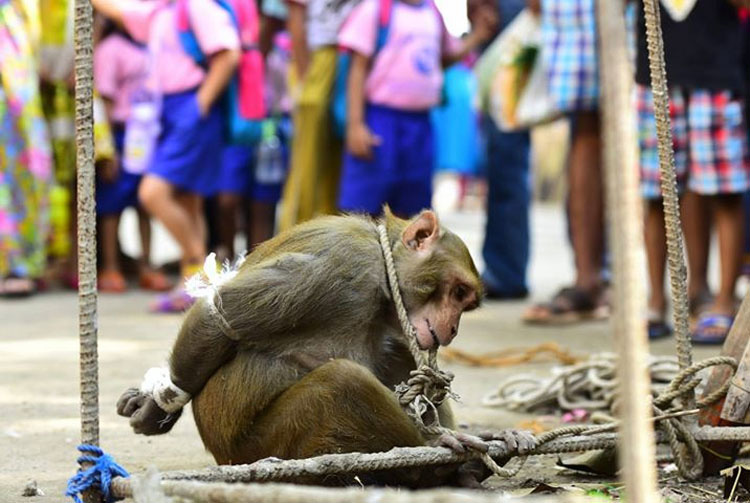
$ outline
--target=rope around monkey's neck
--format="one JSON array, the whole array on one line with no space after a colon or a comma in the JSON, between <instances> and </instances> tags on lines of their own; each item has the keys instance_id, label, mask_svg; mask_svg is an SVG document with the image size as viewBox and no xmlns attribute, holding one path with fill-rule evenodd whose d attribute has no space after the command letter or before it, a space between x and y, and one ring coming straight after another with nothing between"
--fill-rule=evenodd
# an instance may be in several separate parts
<instances>
[{"instance_id":1,"label":"rope around monkey's neck","mask_svg":"<svg viewBox=\"0 0 750 503\"><path fill-rule=\"evenodd\" d=\"M384 259L387 277L393 301L401 327L403 336L418 368L410 372L410 377L407 382L396 385L395 392L401 405L423 433L430 437L439 437L446 434L455 436L454 430L441 426L437 408L447 398L456 398L450 387L453 377L452 373L439 370L437 363L437 346L430 348L427 359L418 344L416 330L410 321L401 294L391 247L385 224L379 224L377 228ZM475 451L477 455L494 474L505 477L514 476L523 465L524 457L513 469L507 469L500 466L485 452ZM430 410L433 414L433 422L425 425L424 416Z\"/></svg>"}]
</instances>

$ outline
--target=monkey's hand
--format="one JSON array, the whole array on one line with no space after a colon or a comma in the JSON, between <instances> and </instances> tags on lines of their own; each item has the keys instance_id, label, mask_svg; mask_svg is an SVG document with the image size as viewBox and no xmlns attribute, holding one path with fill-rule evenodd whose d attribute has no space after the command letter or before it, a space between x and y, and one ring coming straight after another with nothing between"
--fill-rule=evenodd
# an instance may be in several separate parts
<instances>
[{"instance_id":1,"label":"monkey's hand","mask_svg":"<svg viewBox=\"0 0 750 503\"><path fill-rule=\"evenodd\" d=\"M149 436L154 435L163 434L169 432L180 417L182 413L182 409L170 413L163 410L151 395L142 392L136 388L130 388L122 394L117 403L117 411L119 415L130 418L130 424L135 433Z\"/></svg>"},{"instance_id":2,"label":"monkey's hand","mask_svg":"<svg viewBox=\"0 0 750 503\"><path fill-rule=\"evenodd\" d=\"M516 452L520 455L526 455L537 449L537 439L534 434L526 430L507 429L497 432L484 432L479 434L479 438L485 441L503 441L511 452Z\"/></svg>"}]
</instances>

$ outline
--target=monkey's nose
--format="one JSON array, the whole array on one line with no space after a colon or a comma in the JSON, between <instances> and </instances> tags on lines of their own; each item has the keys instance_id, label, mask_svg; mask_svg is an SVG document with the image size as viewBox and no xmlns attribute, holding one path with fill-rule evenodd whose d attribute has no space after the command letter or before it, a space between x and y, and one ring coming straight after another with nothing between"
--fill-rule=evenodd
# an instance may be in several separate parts
<instances>
[{"instance_id":1,"label":"monkey's nose","mask_svg":"<svg viewBox=\"0 0 750 503\"><path fill-rule=\"evenodd\" d=\"M456 326L452 326L451 329L451 336L454 337L457 335L457 328Z\"/></svg>"}]
</instances>

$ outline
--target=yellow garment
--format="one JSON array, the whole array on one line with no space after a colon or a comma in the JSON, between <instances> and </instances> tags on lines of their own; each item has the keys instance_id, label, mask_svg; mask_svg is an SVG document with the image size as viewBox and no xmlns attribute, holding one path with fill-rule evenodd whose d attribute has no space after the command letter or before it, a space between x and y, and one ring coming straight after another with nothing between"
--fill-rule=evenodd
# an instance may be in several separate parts
<instances>
[{"instance_id":1,"label":"yellow garment","mask_svg":"<svg viewBox=\"0 0 750 503\"><path fill-rule=\"evenodd\" d=\"M336 72L337 50L331 46L313 51L310 65L302 85L294 116L294 129L295 133L292 144L291 163L290 171L285 185L279 227L283 230L321 214L331 214L336 212L342 153L342 142L334 133L330 112L331 94Z\"/></svg>"}]
</instances>

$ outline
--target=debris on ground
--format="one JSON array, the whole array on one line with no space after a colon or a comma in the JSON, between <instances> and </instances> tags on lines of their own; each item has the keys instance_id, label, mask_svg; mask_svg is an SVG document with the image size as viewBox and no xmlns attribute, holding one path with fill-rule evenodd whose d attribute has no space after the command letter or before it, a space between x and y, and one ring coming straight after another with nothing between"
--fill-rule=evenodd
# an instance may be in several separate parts
<instances>
[{"instance_id":1,"label":"debris on ground","mask_svg":"<svg viewBox=\"0 0 750 503\"><path fill-rule=\"evenodd\" d=\"M25 486L22 493L22 496L27 497L44 496L44 492L39 488L36 480L30 480Z\"/></svg>"}]
</instances>

